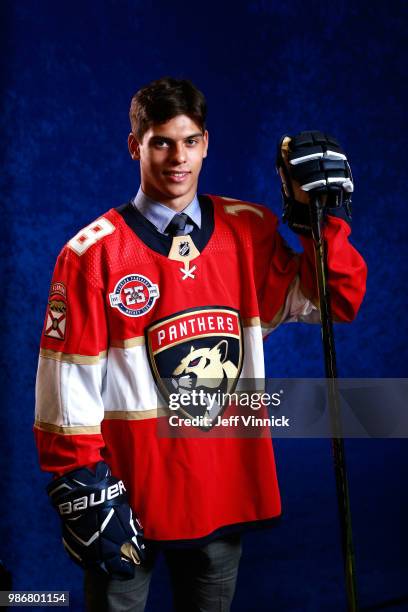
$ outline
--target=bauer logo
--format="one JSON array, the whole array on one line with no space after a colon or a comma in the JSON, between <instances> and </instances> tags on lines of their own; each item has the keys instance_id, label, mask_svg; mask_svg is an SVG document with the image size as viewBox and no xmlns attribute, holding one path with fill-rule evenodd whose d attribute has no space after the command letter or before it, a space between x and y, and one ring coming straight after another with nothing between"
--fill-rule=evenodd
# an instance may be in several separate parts
<instances>
[{"instance_id":1,"label":"bauer logo","mask_svg":"<svg viewBox=\"0 0 408 612\"><path fill-rule=\"evenodd\" d=\"M121 278L116 285L113 292L109 294L110 306L117 308L125 315L131 317L139 317L151 310L160 294L158 286L144 276L136 274L132 274Z\"/></svg>"},{"instance_id":2,"label":"bauer logo","mask_svg":"<svg viewBox=\"0 0 408 612\"><path fill-rule=\"evenodd\" d=\"M59 513L62 515L71 514L77 511L85 510L89 507L94 507L110 501L120 496L126 492L126 488L122 480L106 488L90 494L76 498L71 501L67 501L58 505Z\"/></svg>"}]
</instances>

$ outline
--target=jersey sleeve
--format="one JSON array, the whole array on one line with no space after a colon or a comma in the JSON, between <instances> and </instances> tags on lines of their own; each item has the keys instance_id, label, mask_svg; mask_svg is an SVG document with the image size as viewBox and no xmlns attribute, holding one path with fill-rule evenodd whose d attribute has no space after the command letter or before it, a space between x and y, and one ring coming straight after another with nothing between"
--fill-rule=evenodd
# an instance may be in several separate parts
<instances>
[{"instance_id":1,"label":"jersey sleeve","mask_svg":"<svg viewBox=\"0 0 408 612\"><path fill-rule=\"evenodd\" d=\"M276 217L271 214L265 220L262 233L256 240L254 268L257 281L261 323L264 335L268 334L283 322L299 322L317 323L321 320L318 308L318 294L313 239L301 237L304 252L296 254L286 243L278 231ZM362 257L349 241L350 227L344 220L333 217L327 217L324 234L327 253L328 283L334 320L347 322L353 320L359 309L365 293L367 270L366 265Z\"/></svg>"},{"instance_id":2,"label":"jersey sleeve","mask_svg":"<svg viewBox=\"0 0 408 612\"><path fill-rule=\"evenodd\" d=\"M367 267L363 258L350 242L351 226L344 220L334 216L327 216L323 232L326 250L328 275L327 274L328 285L331 301L331 307L334 320L341 322L350 322L356 317L364 297L366 289ZM313 240L307 237L300 237L304 250L300 259L299 275L300 279L300 286L303 293L312 303L318 305L318 288L315 267L315 256Z\"/></svg>"},{"instance_id":3,"label":"jersey sleeve","mask_svg":"<svg viewBox=\"0 0 408 612\"><path fill-rule=\"evenodd\" d=\"M90 465L99 461L104 444L100 426L104 413L102 395L106 365L108 337L104 300L102 289L95 280L95 274L90 274L85 258L81 258L67 246L62 251L57 261L52 279L41 342L36 385L36 405L34 429L41 469L60 474L84 465Z\"/></svg>"}]
</instances>

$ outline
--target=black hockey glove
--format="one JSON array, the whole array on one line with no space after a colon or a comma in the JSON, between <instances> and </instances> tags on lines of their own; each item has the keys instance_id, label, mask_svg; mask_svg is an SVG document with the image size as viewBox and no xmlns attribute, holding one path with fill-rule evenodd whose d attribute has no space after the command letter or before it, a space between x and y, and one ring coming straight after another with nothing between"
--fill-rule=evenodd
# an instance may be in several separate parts
<instances>
[{"instance_id":1,"label":"black hockey glove","mask_svg":"<svg viewBox=\"0 0 408 612\"><path fill-rule=\"evenodd\" d=\"M351 195L354 189L351 171L346 157L338 142L333 138L319 131L305 131L294 137L284 136L279 142L277 157L277 168L282 181L282 192L284 208L283 213L283 219L294 232L305 235L311 235L309 205L311 194L321 194L325 204L325 212L335 216L339 216L347 220L351 220Z\"/></svg>"},{"instance_id":2,"label":"black hockey glove","mask_svg":"<svg viewBox=\"0 0 408 612\"><path fill-rule=\"evenodd\" d=\"M143 530L138 520L132 516L132 511L127 502L126 490L123 482L112 476L109 467L102 461L95 466L95 472L87 468L82 468L71 472L51 482L47 488L51 502L59 514L62 521L63 544L71 559L81 566L88 569L100 569L112 577L120 579L131 579L134 574L134 566L140 564L144 557Z\"/></svg>"}]
</instances>

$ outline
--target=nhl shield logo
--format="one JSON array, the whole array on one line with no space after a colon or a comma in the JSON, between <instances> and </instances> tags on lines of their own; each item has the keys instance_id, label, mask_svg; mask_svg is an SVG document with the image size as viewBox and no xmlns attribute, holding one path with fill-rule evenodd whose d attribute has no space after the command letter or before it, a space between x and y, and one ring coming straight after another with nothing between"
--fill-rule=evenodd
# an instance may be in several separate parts
<instances>
[{"instance_id":1,"label":"nhl shield logo","mask_svg":"<svg viewBox=\"0 0 408 612\"><path fill-rule=\"evenodd\" d=\"M190 244L188 241L184 241L179 243L179 255L185 257L189 256L190 254Z\"/></svg>"},{"instance_id":2,"label":"nhl shield logo","mask_svg":"<svg viewBox=\"0 0 408 612\"><path fill-rule=\"evenodd\" d=\"M214 400L234 391L241 372L243 359L243 341L242 326L238 311L227 307L208 307L186 310L151 324L145 331L149 360L154 379L164 399L168 402L171 396L180 397L179 411L186 417L205 417L207 425L201 429L209 429L224 409L223 402Z\"/></svg>"}]
</instances>

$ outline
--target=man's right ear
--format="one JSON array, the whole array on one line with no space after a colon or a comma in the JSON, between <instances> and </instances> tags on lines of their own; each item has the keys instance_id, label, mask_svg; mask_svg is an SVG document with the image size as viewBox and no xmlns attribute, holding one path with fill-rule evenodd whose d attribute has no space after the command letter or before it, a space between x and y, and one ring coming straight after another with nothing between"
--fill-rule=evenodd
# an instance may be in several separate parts
<instances>
[{"instance_id":1,"label":"man's right ear","mask_svg":"<svg viewBox=\"0 0 408 612\"><path fill-rule=\"evenodd\" d=\"M139 160L140 158L140 153L139 144L134 134L131 132L128 137L128 149L132 160Z\"/></svg>"}]
</instances>

